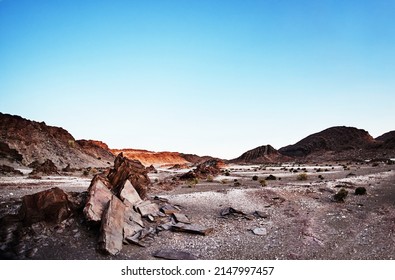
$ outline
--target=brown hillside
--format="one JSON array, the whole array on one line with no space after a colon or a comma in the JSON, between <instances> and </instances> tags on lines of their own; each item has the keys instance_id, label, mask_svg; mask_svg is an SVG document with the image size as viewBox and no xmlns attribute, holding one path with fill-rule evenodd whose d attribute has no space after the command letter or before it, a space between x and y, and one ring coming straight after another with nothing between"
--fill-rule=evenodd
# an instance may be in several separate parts
<instances>
[{"instance_id":1,"label":"brown hillside","mask_svg":"<svg viewBox=\"0 0 395 280\"><path fill-rule=\"evenodd\" d=\"M73 167L84 167L93 166L98 167L103 166L107 166L108 159L100 160L85 152L83 147L79 145L71 134L63 128L45 125L45 122L38 122L25 119L19 116L15 116L7 114L0 113L0 130L1 128L0 142L5 143L9 149L14 150L14 154L17 158L19 153L22 158L21 162L26 165L36 161L43 162L49 159L59 168L65 167L69 164ZM3 143L2 146L6 147Z\"/></svg>"}]
</instances>

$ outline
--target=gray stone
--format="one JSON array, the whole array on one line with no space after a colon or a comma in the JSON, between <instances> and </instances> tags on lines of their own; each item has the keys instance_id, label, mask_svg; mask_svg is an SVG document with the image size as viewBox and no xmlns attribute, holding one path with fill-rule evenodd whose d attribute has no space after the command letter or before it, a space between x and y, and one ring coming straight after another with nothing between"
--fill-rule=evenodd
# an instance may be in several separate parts
<instances>
[{"instance_id":1,"label":"gray stone","mask_svg":"<svg viewBox=\"0 0 395 280\"><path fill-rule=\"evenodd\" d=\"M137 192L129 180L126 180L122 189L120 192L120 197L122 201L128 200L127 201L132 205L134 205L138 204L142 202L142 200Z\"/></svg>"},{"instance_id":2,"label":"gray stone","mask_svg":"<svg viewBox=\"0 0 395 280\"><path fill-rule=\"evenodd\" d=\"M172 214L174 218L177 223L179 222L182 223L189 224L191 223L189 219L185 214L178 213L174 213Z\"/></svg>"},{"instance_id":3,"label":"gray stone","mask_svg":"<svg viewBox=\"0 0 395 280\"><path fill-rule=\"evenodd\" d=\"M159 258L170 260L196 260L197 258L193 255L190 253L182 251L170 249L161 249L163 250L156 251L153 255L154 257Z\"/></svg>"},{"instance_id":4,"label":"gray stone","mask_svg":"<svg viewBox=\"0 0 395 280\"><path fill-rule=\"evenodd\" d=\"M256 235L266 235L267 233L267 232L266 228L255 228L251 231Z\"/></svg>"},{"instance_id":5,"label":"gray stone","mask_svg":"<svg viewBox=\"0 0 395 280\"><path fill-rule=\"evenodd\" d=\"M124 218L125 207L121 200L114 196L113 196L108 205L108 208L104 211L101 226L99 241L99 248L105 252L113 255L117 255L121 251L122 247L123 240Z\"/></svg>"}]
</instances>

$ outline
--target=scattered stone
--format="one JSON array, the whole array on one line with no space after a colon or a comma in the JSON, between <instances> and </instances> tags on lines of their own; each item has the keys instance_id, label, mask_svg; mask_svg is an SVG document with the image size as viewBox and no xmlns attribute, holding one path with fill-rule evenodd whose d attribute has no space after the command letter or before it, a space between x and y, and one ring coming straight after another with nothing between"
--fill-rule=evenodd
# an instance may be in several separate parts
<instances>
[{"instance_id":1,"label":"scattered stone","mask_svg":"<svg viewBox=\"0 0 395 280\"><path fill-rule=\"evenodd\" d=\"M134 205L138 204L142 202L142 200L137 192L129 180L126 180L126 181L120 192L120 197L122 201L123 201L127 200L130 204Z\"/></svg>"},{"instance_id":2,"label":"scattered stone","mask_svg":"<svg viewBox=\"0 0 395 280\"><path fill-rule=\"evenodd\" d=\"M59 223L68 218L72 213L66 193L58 187L54 188L30 195L27 195L22 198L22 205L19 212L20 217L24 224L29 225L38 222L43 221L55 223Z\"/></svg>"},{"instance_id":3,"label":"scattered stone","mask_svg":"<svg viewBox=\"0 0 395 280\"><path fill-rule=\"evenodd\" d=\"M340 191L336 193L333 197L336 202L344 202L344 201L348 194L348 191L343 188L339 190Z\"/></svg>"},{"instance_id":4,"label":"scattered stone","mask_svg":"<svg viewBox=\"0 0 395 280\"><path fill-rule=\"evenodd\" d=\"M367 192L365 187L357 187L355 190L355 195L366 195Z\"/></svg>"},{"instance_id":5,"label":"scattered stone","mask_svg":"<svg viewBox=\"0 0 395 280\"><path fill-rule=\"evenodd\" d=\"M21 171L17 170L10 166L6 165L0 165L0 174L3 175L15 175L20 176L24 174Z\"/></svg>"},{"instance_id":6,"label":"scattered stone","mask_svg":"<svg viewBox=\"0 0 395 280\"><path fill-rule=\"evenodd\" d=\"M170 201L166 198L156 196L155 195L154 200L157 200L161 202L167 203Z\"/></svg>"},{"instance_id":7,"label":"scattered stone","mask_svg":"<svg viewBox=\"0 0 395 280\"><path fill-rule=\"evenodd\" d=\"M236 214L245 215L247 214L240 210L238 210L232 207L228 207L228 208L223 209L220 214L222 215L220 216L226 216Z\"/></svg>"},{"instance_id":8,"label":"scattered stone","mask_svg":"<svg viewBox=\"0 0 395 280\"><path fill-rule=\"evenodd\" d=\"M253 213L257 216L257 217L266 219L270 217L271 216L267 213L262 211L258 211L258 210Z\"/></svg>"},{"instance_id":9,"label":"scattered stone","mask_svg":"<svg viewBox=\"0 0 395 280\"><path fill-rule=\"evenodd\" d=\"M123 227L124 238L133 236L134 235L141 230L144 226L144 224L141 218L140 214L134 211L133 207L131 205L127 205L125 206L124 219L124 229Z\"/></svg>"},{"instance_id":10,"label":"scattered stone","mask_svg":"<svg viewBox=\"0 0 395 280\"><path fill-rule=\"evenodd\" d=\"M172 260L196 260L197 258L193 255L190 253L182 251L171 249L165 249L157 251L153 254L154 257L163 259Z\"/></svg>"},{"instance_id":11,"label":"scattered stone","mask_svg":"<svg viewBox=\"0 0 395 280\"><path fill-rule=\"evenodd\" d=\"M168 204L164 205L164 206L160 208L160 211L164 213L165 214L169 215L179 212L179 208L176 208L175 206Z\"/></svg>"},{"instance_id":12,"label":"scattered stone","mask_svg":"<svg viewBox=\"0 0 395 280\"><path fill-rule=\"evenodd\" d=\"M54 174L59 175L58 170L55 164L49 159L47 159L44 163L37 165L30 174L32 175L39 174L50 175Z\"/></svg>"},{"instance_id":13,"label":"scattered stone","mask_svg":"<svg viewBox=\"0 0 395 280\"><path fill-rule=\"evenodd\" d=\"M92 180L90 185L88 189L88 198L87 202L83 211L85 216L88 221L93 221L97 222L101 220L104 211L107 206L113 195L109 188L110 188L108 180L104 177L100 175L96 175Z\"/></svg>"},{"instance_id":14,"label":"scattered stone","mask_svg":"<svg viewBox=\"0 0 395 280\"><path fill-rule=\"evenodd\" d=\"M172 214L176 222L179 223L189 224L191 223L189 219L185 214L178 213L174 213Z\"/></svg>"},{"instance_id":15,"label":"scattered stone","mask_svg":"<svg viewBox=\"0 0 395 280\"><path fill-rule=\"evenodd\" d=\"M178 223L172 226L172 228L173 231L181 232L185 232L195 234L206 235L213 231L213 228L207 228L200 225L194 224L188 224Z\"/></svg>"},{"instance_id":16,"label":"scattered stone","mask_svg":"<svg viewBox=\"0 0 395 280\"><path fill-rule=\"evenodd\" d=\"M147 172L152 173L158 173L158 172L154 166L152 165L148 166L150 167L146 167Z\"/></svg>"},{"instance_id":17,"label":"scattered stone","mask_svg":"<svg viewBox=\"0 0 395 280\"><path fill-rule=\"evenodd\" d=\"M267 234L267 232L266 228L255 228L251 231L256 235L262 235L260 236L265 235Z\"/></svg>"},{"instance_id":18,"label":"scattered stone","mask_svg":"<svg viewBox=\"0 0 395 280\"><path fill-rule=\"evenodd\" d=\"M149 222L155 222L155 217L151 215L149 215L146 217Z\"/></svg>"},{"instance_id":19,"label":"scattered stone","mask_svg":"<svg viewBox=\"0 0 395 280\"><path fill-rule=\"evenodd\" d=\"M99 242L99 248L103 251L112 255L117 255L121 251L122 247L123 238L124 220L124 215L125 207L121 200L114 196L112 196L107 208L103 214L100 233Z\"/></svg>"}]
</instances>

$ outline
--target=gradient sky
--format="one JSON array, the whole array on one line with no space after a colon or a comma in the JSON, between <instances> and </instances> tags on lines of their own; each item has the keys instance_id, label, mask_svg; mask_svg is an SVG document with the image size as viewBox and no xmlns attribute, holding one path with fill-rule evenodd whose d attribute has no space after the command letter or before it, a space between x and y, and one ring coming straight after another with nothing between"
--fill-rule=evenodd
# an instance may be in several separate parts
<instances>
[{"instance_id":1,"label":"gradient sky","mask_svg":"<svg viewBox=\"0 0 395 280\"><path fill-rule=\"evenodd\" d=\"M301 1L291 0L188 0L143 0L139 1L59 0L40 1L0 0L0 112L13 114L67 129L76 139L95 139L104 141L112 148L139 148L157 151L176 151L229 158L233 158L250 149L266 144L279 148L296 142L308 135L336 125L352 126L364 129L376 137L395 128L395 0L348 1L340 0Z\"/></svg>"}]
</instances>

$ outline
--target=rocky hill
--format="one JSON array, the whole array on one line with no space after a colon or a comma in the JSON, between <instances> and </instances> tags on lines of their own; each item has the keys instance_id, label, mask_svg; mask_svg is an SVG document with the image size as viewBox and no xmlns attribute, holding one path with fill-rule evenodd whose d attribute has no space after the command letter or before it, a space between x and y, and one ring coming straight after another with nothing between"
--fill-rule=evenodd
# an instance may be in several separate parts
<instances>
[{"instance_id":1,"label":"rocky hill","mask_svg":"<svg viewBox=\"0 0 395 280\"><path fill-rule=\"evenodd\" d=\"M391 149L389 150L395 149L395 131L390 131L376 138L377 141L382 142L382 144L381 148L384 149Z\"/></svg>"},{"instance_id":2,"label":"rocky hill","mask_svg":"<svg viewBox=\"0 0 395 280\"><path fill-rule=\"evenodd\" d=\"M18 116L0 113L0 127L1 131L0 138L0 158L12 162L18 162L27 165L35 161L42 162L49 159L56 164L58 168L62 168L70 164L71 167L78 168L91 166L98 167L108 166L108 162L113 162L115 157L107 150L102 148L95 142L76 141L72 135L63 128L45 125L45 122L39 122L28 120Z\"/></svg>"},{"instance_id":3,"label":"rocky hill","mask_svg":"<svg viewBox=\"0 0 395 280\"><path fill-rule=\"evenodd\" d=\"M116 155L122 152L124 156L130 159L134 160L138 160L146 166L153 165L165 165L169 166L177 164L182 165L193 165L212 158L207 156L205 157L201 157L196 155L190 154L185 154L177 152L166 152L168 151L160 152L156 152L138 149L111 149L112 153Z\"/></svg>"},{"instance_id":4,"label":"rocky hill","mask_svg":"<svg viewBox=\"0 0 395 280\"><path fill-rule=\"evenodd\" d=\"M375 139L365 130L352 127L339 126L337 127L332 127L311 135L301 140L295 144L284 147L279 150L281 154L299 159L303 159L309 161L336 160L362 160L382 157L387 155L387 152L383 150L383 142Z\"/></svg>"},{"instance_id":5,"label":"rocky hill","mask_svg":"<svg viewBox=\"0 0 395 280\"><path fill-rule=\"evenodd\" d=\"M235 163L243 164L244 163L272 163L290 161L292 160L292 158L281 154L274 148L270 145L264 145L248 151L247 151L237 158L231 160L230 162Z\"/></svg>"}]
</instances>

